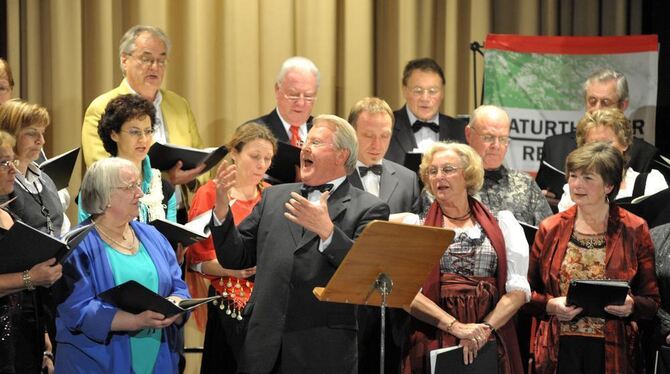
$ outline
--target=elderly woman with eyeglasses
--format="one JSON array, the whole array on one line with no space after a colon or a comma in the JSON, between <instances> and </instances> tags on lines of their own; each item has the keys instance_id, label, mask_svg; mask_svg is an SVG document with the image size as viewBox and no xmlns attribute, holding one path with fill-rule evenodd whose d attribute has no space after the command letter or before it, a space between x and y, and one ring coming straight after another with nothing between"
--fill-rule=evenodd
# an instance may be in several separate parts
<instances>
[{"instance_id":1,"label":"elderly woman with eyeglasses","mask_svg":"<svg viewBox=\"0 0 670 374\"><path fill-rule=\"evenodd\" d=\"M181 280L181 271L169 242L152 226L135 220L139 212L138 206L142 195L140 174L133 162L121 158L114 157L96 161L87 171L82 182L81 193L83 208L92 215L86 222L93 222L95 227L73 252L63 265L63 279L56 321L58 349L56 359L56 371L66 373L177 373L179 357L178 341L184 314L167 318L158 312L146 311L139 314L128 313L98 298L100 293L131 280L135 281L176 303L189 296L186 284Z\"/></svg>"},{"instance_id":2,"label":"elderly woman with eyeglasses","mask_svg":"<svg viewBox=\"0 0 670 374\"><path fill-rule=\"evenodd\" d=\"M501 211L495 218L484 205L472 197L482 187L484 172L481 158L472 148L464 144L439 142L432 145L424 154L420 168L421 177L426 187L436 198L424 216L405 216L405 222L452 229L456 234L454 240L447 248L438 265L425 282L421 291L408 308L408 312L413 316L409 344L404 350L403 373L428 373L430 369L425 364L432 349L459 345L463 346L464 363L468 364L476 360L477 352L490 340L496 340L501 373L523 373L514 325L508 321L530 297L530 288L526 277L528 262L528 246L520 225L510 211Z\"/></svg>"},{"instance_id":3,"label":"elderly woman with eyeglasses","mask_svg":"<svg viewBox=\"0 0 670 374\"><path fill-rule=\"evenodd\" d=\"M105 150L113 156L129 160L137 167L141 174L141 188L144 195L140 198L139 211L139 221L148 222L158 218L165 219L176 222L176 200L174 187L166 180L161 178L161 171L152 168L148 152L153 142L153 136L156 119L155 109L154 105L139 95L128 94L117 96L108 103L98 125L98 133L103 143ZM83 221L91 214L82 209L82 204L79 204L79 220Z\"/></svg>"},{"instance_id":4,"label":"elderly woman with eyeglasses","mask_svg":"<svg viewBox=\"0 0 670 374\"><path fill-rule=\"evenodd\" d=\"M623 155L624 163L623 177L617 193L613 200L629 198L634 198L645 195L652 195L669 187L665 178L658 170L654 169L647 173L639 173L630 167L630 151L633 141L633 130L630 120L626 118L623 112L616 108L606 108L591 112L587 112L578 123L576 133L577 144L579 147L596 142L608 142ZM558 205L559 211L564 211L575 204L570 196L569 186L566 182L564 186L564 192Z\"/></svg>"},{"instance_id":5,"label":"elderly woman with eyeglasses","mask_svg":"<svg viewBox=\"0 0 670 374\"><path fill-rule=\"evenodd\" d=\"M42 307L42 299L37 297L36 287L49 287L61 277L63 267L52 258L22 272L0 274L0 330L2 334L0 341L0 373L38 373L44 370L49 373L53 373L53 355L51 351L51 343L45 332L45 314ZM14 153L15 139L8 133L0 130L0 202L5 202L15 187L14 180L19 162L14 159ZM0 207L0 227L6 230L10 229L16 218L11 211L6 211Z\"/></svg>"}]
</instances>

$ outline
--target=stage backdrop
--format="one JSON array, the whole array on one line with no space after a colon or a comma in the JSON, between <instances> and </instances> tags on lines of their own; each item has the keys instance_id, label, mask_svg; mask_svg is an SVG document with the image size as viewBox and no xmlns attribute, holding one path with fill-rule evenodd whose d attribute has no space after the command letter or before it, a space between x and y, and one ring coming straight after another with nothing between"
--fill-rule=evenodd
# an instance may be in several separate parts
<instances>
[{"instance_id":1,"label":"stage backdrop","mask_svg":"<svg viewBox=\"0 0 670 374\"><path fill-rule=\"evenodd\" d=\"M511 141L506 160L507 167L534 173L539 169L543 140L548 136L573 131L584 112L583 82L590 74L601 68L612 68L626 75L629 85L629 106L625 113L632 122L635 135L653 144L655 137L655 125L657 90L658 44L656 35L608 37L556 37L489 34L485 42L484 93L483 103L501 106L509 113L511 120Z\"/></svg>"}]
</instances>

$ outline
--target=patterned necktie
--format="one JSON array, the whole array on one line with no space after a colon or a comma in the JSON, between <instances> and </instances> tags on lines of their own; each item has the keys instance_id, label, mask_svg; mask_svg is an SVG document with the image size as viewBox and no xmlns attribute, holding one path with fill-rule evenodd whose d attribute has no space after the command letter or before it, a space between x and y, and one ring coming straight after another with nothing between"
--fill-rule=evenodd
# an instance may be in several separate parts
<instances>
[{"instance_id":1,"label":"patterned necktie","mask_svg":"<svg viewBox=\"0 0 670 374\"><path fill-rule=\"evenodd\" d=\"M290 131L291 135L290 144L297 147L301 147L302 145L302 141L299 134L300 126L294 126L290 125Z\"/></svg>"},{"instance_id":2,"label":"patterned necktie","mask_svg":"<svg viewBox=\"0 0 670 374\"><path fill-rule=\"evenodd\" d=\"M422 127L426 127L437 133L439 132L439 125L436 124L432 122L426 122L418 120L413 123L412 128L413 132L418 132Z\"/></svg>"},{"instance_id":3,"label":"patterned necktie","mask_svg":"<svg viewBox=\"0 0 670 374\"><path fill-rule=\"evenodd\" d=\"M313 186L304 185L300 188L300 192L303 197L307 198L310 193L317 190L321 192L329 191L333 188L334 184L321 184L323 185Z\"/></svg>"},{"instance_id":4,"label":"patterned necktie","mask_svg":"<svg viewBox=\"0 0 670 374\"><path fill-rule=\"evenodd\" d=\"M361 166L359 168L359 172L361 177L365 177L365 175L369 172L371 172L379 176L381 176L382 172L382 165L376 164L374 165L369 166L371 167Z\"/></svg>"}]
</instances>

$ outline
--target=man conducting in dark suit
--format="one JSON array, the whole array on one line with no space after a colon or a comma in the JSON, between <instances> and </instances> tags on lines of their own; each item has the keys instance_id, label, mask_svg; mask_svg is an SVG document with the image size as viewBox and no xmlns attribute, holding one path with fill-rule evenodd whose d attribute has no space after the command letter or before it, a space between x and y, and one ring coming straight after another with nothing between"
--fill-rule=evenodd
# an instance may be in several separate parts
<instances>
[{"instance_id":1,"label":"man conducting in dark suit","mask_svg":"<svg viewBox=\"0 0 670 374\"><path fill-rule=\"evenodd\" d=\"M358 157L356 170L348 176L351 184L376 196L389 205L391 214L414 211L420 192L417 174L401 165L383 158L389 146L393 128L393 111L383 99L368 97L356 102L350 112L348 119L355 129L358 140ZM359 312L359 373L379 373L380 321L380 309L376 307L360 307ZM396 322L406 313L399 310L393 312L393 318L388 313L386 337L385 368L386 373L395 373L399 371L400 360L399 335L394 341L393 335L398 333Z\"/></svg>"},{"instance_id":2,"label":"man conducting in dark suit","mask_svg":"<svg viewBox=\"0 0 670 374\"><path fill-rule=\"evenodd\" d=\"M312 119L311 114L317 95L319 83L319 70L313 62L305 57L295 56L284 61L278 74L274 89L277 107L268 114L249 121L264 124L270 129L278 140L300 146L311 126Z\"/></svg>"},{"instance_id":3,"label":"man conducting in dark suit","mask_svg":"<svg viewBox=\"0 0 670 374\"><path fill-rule=\"evenodd\" d=\"M629 99L627 79L623 74L611 69L603 69L595 72L588 77L583 86L586 112L591 112L604 108L617 108L624 112L629 104ZM547 137L543 145L542 161L535 180L545 194L552 205L556 205L561 196L563 185L551 185L551 172L544 162L560 170L564 169L566 159L569 153L576 149L576 131ZM636 172L647 172L651 170L652 162L658 151L656 147L639 138L634 138L630 153L630 165Z\"/></svg>"},{"instance_id":4,"label":"man conducting in dark suit","mask_svg":"<svg viewBox=\"0 0 670 374\"><path fill-rule=\"evenodd\" d=\"M353 245L353 241L371 220L387 220L389 213L388 206L372 195L351 186L346 176L355 170L357 143L354 130L344 119L331 115L323 115L315 118L301 152L301 174L304 183L283 184L265 189L261 200L251 214L236 228L228 207L228 191L236 179L235 165L222 164L217 176L217 201L214 210L212 233L218 260L225 266L234 270L257 266L254 291L243 313L249 322L241 354L240 371L246 373L357 373L357 353L356 306L347 304L321 302L311 293L315 286L325 286Z\"/></svg>"},{"instance_id":5,"label":"man conducting in dark suit","mask_svg":"<svg viewBox=\"0 0 670 374\"><path fill-rule=\"evenodd\" d=\"M389 149L384 158L404 165L405 154L412 151L416 148L423 150L435 141L452 140L466 143L464 131L466 122L439 113L439 107L444 97L445 78L442 68L433 60L429 58L420 58L408 62L403 71L402 86L403 95L406 101L406 105L394 112L395 124Z\"/></svg>"}]
</instances>

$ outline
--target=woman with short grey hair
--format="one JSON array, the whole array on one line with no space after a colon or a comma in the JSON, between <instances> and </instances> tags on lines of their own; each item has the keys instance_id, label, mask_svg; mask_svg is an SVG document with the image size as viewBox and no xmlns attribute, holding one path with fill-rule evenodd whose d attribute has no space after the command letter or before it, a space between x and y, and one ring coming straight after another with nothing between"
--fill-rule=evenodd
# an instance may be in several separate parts
<instances>
[{"instance_id":1,"label":"woman with short grey hair","mask_svg":"<svg viewBox=\"0 0 670 374\"><path fill-rule=\"evenodd\" d=\"M148 310L136 315L122 310L98 298L100 293L131 280L135 281L176 303L190 297L173 250L166 238L152 226L136 221L139 200L142 195L140 173L131 161L113 157L97 161L88 169L82 183L82 202L92 215L84 224L92 222L96 227L74 250L63 266L65 276L56 320L58 348L56 360L56 371L71 373L109 372L120 373L149 373L154 372L177 373L179 356L177 342L185 318L183 314L170 317Z\"/></svg>"}]
</instances>

